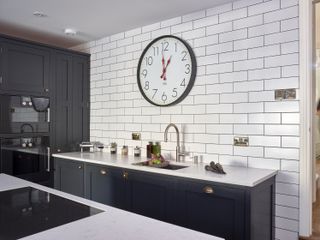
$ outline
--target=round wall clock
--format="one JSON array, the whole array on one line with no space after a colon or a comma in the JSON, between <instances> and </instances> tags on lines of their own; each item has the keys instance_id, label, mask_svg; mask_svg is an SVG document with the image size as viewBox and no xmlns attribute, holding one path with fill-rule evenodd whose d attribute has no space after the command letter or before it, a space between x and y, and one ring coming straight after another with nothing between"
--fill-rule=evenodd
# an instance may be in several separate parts
<instances>
[{"instance_id":1,"label":"round wall clock","mask_svg":"<svg viewBox=\"0 0 320 240\"><path fill-rule=\"evenodd\" d=\"M165 35L155 39L146 47L141 56L139 61L137 75L139 89L145 99L152 104L159 106L170 106L181 102L188 94L194 85L196 74L196 59L193 51L187 42L177 37L169 35Z\"/></svg>"}]
</instances>

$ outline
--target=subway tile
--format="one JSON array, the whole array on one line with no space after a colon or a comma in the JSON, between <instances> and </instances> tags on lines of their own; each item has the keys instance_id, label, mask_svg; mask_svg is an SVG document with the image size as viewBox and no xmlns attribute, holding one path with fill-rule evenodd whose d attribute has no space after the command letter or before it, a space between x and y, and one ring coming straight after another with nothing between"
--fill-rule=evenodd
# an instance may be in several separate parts
<instances>
[{"instance_id":1,"label":"subway tile","mask_svg":"<svg viewBox=\"0 0 320 240\"><path fill-rule=\"evenodd\" d=\"M242 40L238 40L234 41L234 49L236 50L247 49L251 48L260 47L264 45L264 38L261 36L257 37L255 37Z\"/></svg>"},{"instance_id":2,"label":"subway tile","mask_svg":"<svg viewBox=\"0 0 320 240\"><path fill-rule=\"evenodd\" d=\"M299 134L299 126L295 125L265 125L265 134L267 135L271 135L275 136L277 135L284 136L298 136Z\"/></svg>"},{"instance_id":3,"label":"subway tile","mask_svg":"<svg viewBox=\"0 0 320 240\"><path fill-rule=\"evenodd\" d=\"M209 26L206 28L207 35L214 35L218 34L232 31L232 22L228 22L219 24L215 25Z\"/></svg>"},{"instance_id":4,"label":"subway tile","mask_svg":"<svg viewBox=\"0 0 320 240\"><path fill-rule=\"evenodd\" d=\"M232 72L233 70L233 64L231 63L219 63L221 64L207 65L206 68L206 74L215 74L219 73Z\"/></svg>"},{"instance_id":5,"label":"subway tile","mask_svg":"<svg viewBox=\"0 0 320 240\"><path fill-rule=\"evenodd\" d=\"M264 82L262 81L251 81L247 82L244 82L234 83L234 91L237 92L257 91L262 91L264 88Z\"/></svg>"},{"instance_id":6,"label":"subway tile","mask_svg":"<svg viewBox=\"0 0 320 240\"><path fill-rule=\"evenodd\" d=\"M265 2L264 3L251 6L248 7L248 14L249 16L254 15L261 14L269 12L272 12L278 9L280 9L280 0L273 0Z\"/></svg>"},{"instance_id":7,"label":"subway tile","mask_svg":"<svg viewBox=\"0 0 320 240\"><path fill-rule=\"evenodd\" d=\"M238 29L251 27L263 24L263 15L255 15L257 16L253 16L240 19L233 22L233 28L234 30Z\"/></svg>"},{"instance_id":8,"label":"subway tile","mask_svg":"<svg viewBox=\"0 0 320 240\"><path fill-rule=\"evenodd\" d=\"M244 123L248 123L248 119L247 114L220 114L220 123L225 124Z\"/></svg>"},{"instance_id":9,"label":"subway tile","mask_svg":"<svg viewBox=\"0 0 320 240\"><path fill-rule=\"evenodd\" d=\"M247 71L241 71L239 72L226 73L222 73L219 75L220 81L220 83L236 82L247 81L248 79L248 75Z\"/></svg>"},{"instance_id":10,"label":"subway tile","mask_svg":"<svg viewBox=\"0 0 320 240\"><path fill-rule=\"evenodd\" d=\"M236 51L224 53L220 53L219 56L219 63L227 62L231 62L236 61L243 60L247 59L248 53L247 55L247 50L239 50L241 51Z\"/></svg>"},{"instance_id":11,"label":"subway tile","mask_svg":"<svg viewBox=\"0 0 320 240\"><path fill-rule=\"evenodd\" d=\"M261 146L276 147L280 147L281 145L281 137L279 136L250 136L250 138L249 142L250 146Z\"/></svg>"},{"instance_id":12,"label":"subway tile","mask_svg":"<svg viewBox=\"0 0 320 240\"><path fill-rule=\"evenodd\" d=\"M227 93L225 94L221 94L220 97L220 102L223 103L235 103L244 102L248 102L248 93Z\"/></svg>"},{"instance_id":13,"label":"subway tile","mask_svg":"<svg viewBox=\"0 0 320 240\"><path fill-rule=\"evenodd\" d=\"M299 137L282 137L282 147L297 148L299 148L300 144L300 141Z\"/></svg>"},{"instance_id":14,"label":"subway tile","mask_svg":"<svg viewBox=\"0 0 320 240\"><path fill-rule=\"evenodd\" d=\"M218 24L218 16L216 15L214 16L212 16L204 18L197 20L196 19L193 23L194 28L206 27L207 26Z\"/></svg>"},{"instance_id":15,"label":"subway tile","mask_svg":"<svg viewBox=\"0 0 320 240\"><path fill-rule=\"evenodd\" d=\"M299 160L299 149L281 148L272 148L266 147L265 150L265 157L270 158L277 158L286 159Z\"/></svg>"},{"instance_id":16,"label":"subway tile","mask_svg":"<svg viewBox=\"0 0 320 240\"><path fill-rule=\"evenodd\" d=\"M249 157L248 160L248 167L253 168L259 168L266 169L279 170L280 168L280 160L275 159L271 159L259 158Z\"/></svg>"},{"instance_id":17,"label":"subway tile","mask_svg":"<svg viewBox=\"0 0 320 240\"><path fill-rule=\"evenodd\" d=\"M262 58L257 58L259 59L252 59L248 60L240 61L234 63L234 71L249 70L258 69L263 68L264 64L264 62Z\"/></svg>"},{"instance_id":18,"label":"subway tile","mask_svg":"<svg viewBox=\"0 0 320 240\"><path fill-rule=\"evenodd\" d=\"M248 28L248 37L250 37L263 36L268 34L280 32L280 22L273 22L275 23L264 24L259 26L253 27Z\"/></svg>"},{"instance_id":19,"label":"subway tile","mask_svg":"<svg viewBox=\"0 0 320 240\"><path fill-rule=\"evenodd\" d=\"M228 42L226 43L211 45L206 47L206 53L207 55L221 53L225 52L229 52L233 50L233 44L232 42ZM215 36L217 36L216 34Z\"/></svg>"},{"instance_id":20,"label":"subway tile","mask_svg":"<svg viewBox=\"0 0 320 240\"><path fill-rule=\"evenodd\" d=\"M263 125L245 124L235 124L234 127L234 134L239 135L259 135L263 134L264 128L263 130Z\"/></svg>"},{"instance_id":21,"label":"subway tile","mask_svg":"<svg viewBox=\"0 0 320 240\"><path fill-rule=\"evenodd\" d=\"M235 9L247 7L249 6L258 4L263 2L263 0L241 0L239 1L240 0L233 2L233 9Z\"/></svg>"},{"instance_id":22,"label":"subway tile","mask_svg":"<svg viewBox=\"0 0 320 240\"><path fill-rule=\"evenodd\" d=\"M197 37L194 41L194 47L198 47L210 45L217 44L218 42L218 35L212 35L210 36L204 37L200 37L200 39L197 35Z\"/></svg>"},{"instance_id":23,"label":"subway tile","mask_svg":"<svg viewBox=\"0 0 320 240\"><path fill-rule=\"evenodd\" d=\"M245 8L241 8L243 9L233 10L234 11L219 14L219 22L221 23L231 21L238 19L244 18L247 17L247 9Z\"/></svg>"},{"instance_id":24,"label":"subway tile","mask_svg":"<svg viewBox=\"0 0 320 240\"><path fill-rule=\"evenodd\" d=\"M219 42L221 43L226 42L233 41L241 39L247 38L248 34L248 33L247 29L239 29L241 30L237 30L230 32L224 33L220 33L219 36ZM208 34L210 33L209 29L207 29Z\"/></svg>"},{"instance_id":25,"label":"subway tile","mask_svg":"<svg viewBox=\"0 0 320 240\"><path fill-rule=\"evenodd\" d=\"M234 155L242 156L255 157L263 157L263 147L239 147L235 146L234 149Z\"/></svg>"},{"instance_id":26,"label":"subway tile","mask_svg":"<svg viewBox=\"0 0 320 240\"><path fill-rule=\"evenodd\" d=\"M299 102L297 101L290 101L286 102L282 101L284 102L266 102L265 105L265 112L298 112L299 110Z\"/></svg>"},{"instance_id":27,"label":"subway tile","mask_svg":"<svg viewBox=\"0 0 320 240\"><path fill-rule=\"evenodd\" d=\"M298 14L299 10L298 6L294 6L292 7L283 9L271 12L264 14L264 22L266 23L283 20L293 18L298 17Z\"/></svg>"},{"instance_id":28,"label":"subway tile","mask_svg":"<svg viewBox=\"0 0 320 240\"><path fill-rule=\"evenodd\" d=\"M258 124L256 123L263 124L280 124L281 122L281 114L279 113L256 113L252 114L249 114L249 123Z\"/></svg>"}]
</instances>

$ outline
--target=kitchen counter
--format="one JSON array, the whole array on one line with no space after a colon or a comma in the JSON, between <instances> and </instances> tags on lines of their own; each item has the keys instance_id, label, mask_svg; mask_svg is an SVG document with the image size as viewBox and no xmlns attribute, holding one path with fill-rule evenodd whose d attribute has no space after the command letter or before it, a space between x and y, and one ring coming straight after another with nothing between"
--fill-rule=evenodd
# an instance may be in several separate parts
<instances>
[{"instance_id":1,"label":"kitchen counter","mask_svg":"<svg viewBox=\"0 0 320 240\"><path fill-rule=\"evenodd\" d=\"M68 239L70 240L74 239L81 240L87 239L94 240L102 240L106 239L113 240L128 240L132 239L147 240L152 239L167 240L195 240L223 240L220 238L198 232L188 229L145 217L101 204L52 189L4 174L0 174L0 191L3 191L20 188L29 186L38 189L90 206L104 211L104 212L54 228L23 238L21 239L30 240L40 239L45 240Z\"/></svg>"},{"instance_id":2,"label":"kitchen counter","mask_svg":"<svg viewBox=\"0 0 320 240\"><path fill-rule=\"evenodd\" d=\"M179 177L210 181L218 183L229 184L246 187L253 187L276 175L277 171L273 170L249 168L229 166L223 166L226 173L225 175L206 171L204 168L205 164L181 163L171 162L176 165L180 165L189 166L189 167L177 170L169 170L142 166L132 165L135 163L148 160L146 158L142 157L137 158L132 156L112 155L108 153L98 152L73 152L69 153L53 154L54 157L90 163L135 170L155 173Z\"/></svg>"}]
</instances>

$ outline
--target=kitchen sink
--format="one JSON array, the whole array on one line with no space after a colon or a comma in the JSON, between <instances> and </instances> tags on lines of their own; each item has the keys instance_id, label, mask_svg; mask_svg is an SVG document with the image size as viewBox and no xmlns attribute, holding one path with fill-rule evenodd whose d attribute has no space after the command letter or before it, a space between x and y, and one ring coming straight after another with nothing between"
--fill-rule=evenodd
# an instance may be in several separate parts
<instances>
[{"instance_id":1,"label":"kitchen sink","mask_svg":"<svg viewBox=\"0 0 320 240\"><path fill-rule=\"evenodd\" d=\"M148 161L144 161L144 162L133 163L132 165L140 166L144 166L152 168L157 168L171 170L177 170L189 167L187 166L179 165L171 164L164 166L150 166L148 163Z\"/></svg>"}]
</instances>

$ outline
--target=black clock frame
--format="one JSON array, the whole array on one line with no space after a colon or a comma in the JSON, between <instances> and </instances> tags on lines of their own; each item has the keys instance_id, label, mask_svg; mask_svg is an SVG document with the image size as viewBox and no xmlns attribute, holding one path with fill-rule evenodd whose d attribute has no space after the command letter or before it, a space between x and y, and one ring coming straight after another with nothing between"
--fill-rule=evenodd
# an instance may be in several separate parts
<instances>
[{"instance_id":1,"label":"black clock frame","mask_svg":"<svg viewBox=\"0 0 320 240\"><path fill-rule=\"evenodd\" d=\"M149 43L143 51L140 57L138 65L137 74L137 81L139 89L143 97L150 103L154 105L162 107L166 107L178 104L179 103L186 98L186 97L190 92L192 88L194 85L195 80L197 71L197 65L196 58L194 52L188 43L184 40L178 37L171 35L164 35L155 39ZM141 83L140 74L141 64L143 60L144 56L148 50L154 43L158 41L163 38L174 38L184 44L188 51L190 55L192 64L190 80L186 89L184 92L178 99L171 103L166 105L162 105L154 103L154 102L147 97L143 90Z\"/></svg>"}]
</instances>

